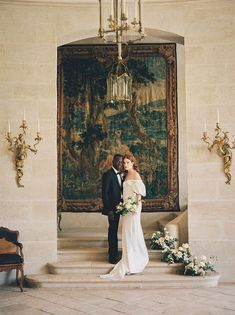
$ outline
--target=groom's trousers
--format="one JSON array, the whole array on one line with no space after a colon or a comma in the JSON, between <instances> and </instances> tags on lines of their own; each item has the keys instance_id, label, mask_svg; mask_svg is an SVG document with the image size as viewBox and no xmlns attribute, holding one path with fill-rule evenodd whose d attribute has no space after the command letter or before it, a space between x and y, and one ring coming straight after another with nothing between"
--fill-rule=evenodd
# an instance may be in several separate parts
<instances>
[{"instance_id":1,"label":"groom's trousers","mask_svg":"<svg viewBox=\"0 0 235 315\"><path fill-rule=\"evenodd\" d=\"M112 219L108 218L109 221L108 236L109 252L108 250L109 257L109 261L114 261L117 259L118 253L118 228L120 216L120 214L114 213L114 220L110 220Z\"/></svg>"}]
</instances>

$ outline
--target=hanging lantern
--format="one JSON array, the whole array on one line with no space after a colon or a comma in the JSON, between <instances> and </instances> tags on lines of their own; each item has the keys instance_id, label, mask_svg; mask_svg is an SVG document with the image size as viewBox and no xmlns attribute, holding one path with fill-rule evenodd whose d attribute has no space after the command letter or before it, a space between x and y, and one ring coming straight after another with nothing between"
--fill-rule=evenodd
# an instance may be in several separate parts
<instances>
[{"instance_id":1,"label":"hanging lantern","mask_svg":"<svg viewBox=\"0 0 235 315\"><path fill-rule=\"evenodd\" d=\"M103 6L104 6L103 0L99 0L100 25L98 35L107 42L115 42L118 46L118 62L114 65L107 78L107 102L114 103L123 103L132 101L132 78L127 68L122 60L122 44L132 43L142 39L145 35L142 23L142 7L141 0L130 0L126 2L125 0L110 0L110 15L104 20Z\"/></svg>"},{"instance_id":2,"label":"hanging lantern","mask_svg":"<svg viewBox=\"0 0 235 315\"><path fill-rule=\"evenodd\" d=\"M122 60L119 60L117 64L113 65L113 66L107 78L107 102L111 103L126 102L131 102L132 100L132 78L126 66L123 62Z\"/></svg>"}]
</instances>

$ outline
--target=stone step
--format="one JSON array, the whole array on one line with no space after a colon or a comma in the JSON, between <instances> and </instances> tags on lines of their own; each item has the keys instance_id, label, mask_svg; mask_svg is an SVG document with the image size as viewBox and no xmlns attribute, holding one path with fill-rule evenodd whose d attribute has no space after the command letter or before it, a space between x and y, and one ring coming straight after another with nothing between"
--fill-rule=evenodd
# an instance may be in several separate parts
<instances>
[{"instance_id":1,"label":"stone step","mask_svg":"<svg viewBox=\"0 0 235 315\"><path fill-rule=\"evenodd\" d=\"M126 276L124 279L113 281L102 279L96 274L53 274L31 275L26 276L25 279L26 285L33 287L61 287L94 288L111 289L112 288L119 289L128 288L126 289L137 288L147 289L168 288L186 288L209 287L214 287L218 285L220 275L216 273L203 277L195 277L169 274L159 275L149 274L143 273L145 274L138 274Z\"/></svg>"},{"instance_id":2,"label":"stone step","mask_svg":"<svg viewBox=\"0 0 235 315\"><path fill-rule=\"evenodd\" d=\"M59 232L57 245L58 249L63 249L68 248L66 249L81 248L86 248L103 247L107 247L108 245L107 235L107 231L90 229L82 229L78 231L70 230L68 230L63 232ZM150 231L149 231L144 233L145 241L146 241L146 245L149 246L152 233L154 232ZM121 242L121 235L119 232L118 237L119 240L118 245L120 249L122 247Z\"/></svg>"},{"instance_id":3,"label":"stone step","mask_svg":"<svg viewBox=\"0 0 235 315\"><path fill-rule=\"evenodd\" d=\"M70 249L83 248L106 247L108 246L107 235L106 237L98 239L93 237L89 238L84 238L84 239L77 237L63 238L59 238L57 242L57 245L58 249ZM121 248L121 241L119 241L118 244L119 248Z\"/></svg>"},{"instance_id":4,"label":"stone step","mask_svg":"<svg viewBox=\"0 0 235 315\"><path fill-rule=\"evenodd\" d=\"M85 274L105 274L109 272L114 266L106 262L100 262L96 261L94 262L84 261L80 262L74 261L61 262L49 263L47 266L50 274ZM145 270L145 274L176 274L177 270L182 264L173 264L169 265L164 262L154 261L150 261L147 266Z\"/></svg>"},{"instance_id":5,"label":"stone step","mask_svg":"<svg viewBox=\"0 0 235 315\"><path fill-rule=\"evenodd\" d=\"M72 238L66 239L68 238L63 239L63 238L58 239L57 243L57 247L59 250L62 249L67 249L86 248L93 248L97 247L102 248L100 247L107 248L108 246L108 241L106 236L106 239L84 239ZM150 239L145 239L146 246L149 247L150 245ZM119 237L118 246L120 248L122 247L122 243Z\"/></svg>"},{"instance_id":6,"label":"stone step","mask_svg":"<svg viewBox=\"0 0 235 315\"><path fill-rule=\"evenodd\" d=\"M103 262L107 261L108 252L108 248L81 248L77 249L61 249L57 251L58 262L59 261L103 261ZM161 250L148 250L150 260L160 260L161 254Z\"/></svg>"},{"instance_id":7,"label":"stone step","mask_svg":"<svg viewBox=\"0 0 235 315\"><path fill-rule=\"evenodd\" d=\"M106 261L107 259L108 248L87 248L81 249L83 248L79 249L59 249L57 252L58 261L68 261L72 260L81 261Z\"/></svg>"}]
</instances>

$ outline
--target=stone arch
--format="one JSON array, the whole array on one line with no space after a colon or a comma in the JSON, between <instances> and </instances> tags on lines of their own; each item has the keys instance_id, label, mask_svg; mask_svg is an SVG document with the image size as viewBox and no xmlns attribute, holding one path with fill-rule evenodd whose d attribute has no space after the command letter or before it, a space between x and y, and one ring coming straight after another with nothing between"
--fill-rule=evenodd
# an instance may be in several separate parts
<instances>
[{"instance_id":1,"label":"stone arch","mask_svg":"<svg viewBox=\"0 0 235 315\"><path fill-rule=\"evenodd\" d=\"M98 37L97 34L97 29L91 29L87 30L80 30L76 32L70 33L57 38L57 45L58 47L62 45L68 44L74 42L78 42L82 41L83 42L92 44L93 43L103 43L103 40ZM149 28L145 28L145 32L147 35L143 40L142 38L141 43L154 43L175 42L173 43L184 45L184 37L180 35L173 33L165 31L154 29Z\"/></svg>"}]
</instances>

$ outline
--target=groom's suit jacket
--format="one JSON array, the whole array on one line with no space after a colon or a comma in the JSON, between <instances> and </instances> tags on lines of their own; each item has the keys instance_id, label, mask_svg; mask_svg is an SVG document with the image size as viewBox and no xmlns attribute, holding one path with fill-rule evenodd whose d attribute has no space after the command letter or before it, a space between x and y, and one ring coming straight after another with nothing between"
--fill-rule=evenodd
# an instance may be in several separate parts
<instances>
[{"instance_id":1,"label":"groom's suit jacket","mask_svg":"<svg viewBox=\"0 0 235 315\"><path fill-rule=\"evenodd\" d=\"M109 211L116 211L116 207L119 203L121 200L122 187L120 185L116 174L113 168L110 169L102 175L102 197L103 205L102 214L107 216Z\"/></svg>"}]
</instances>

